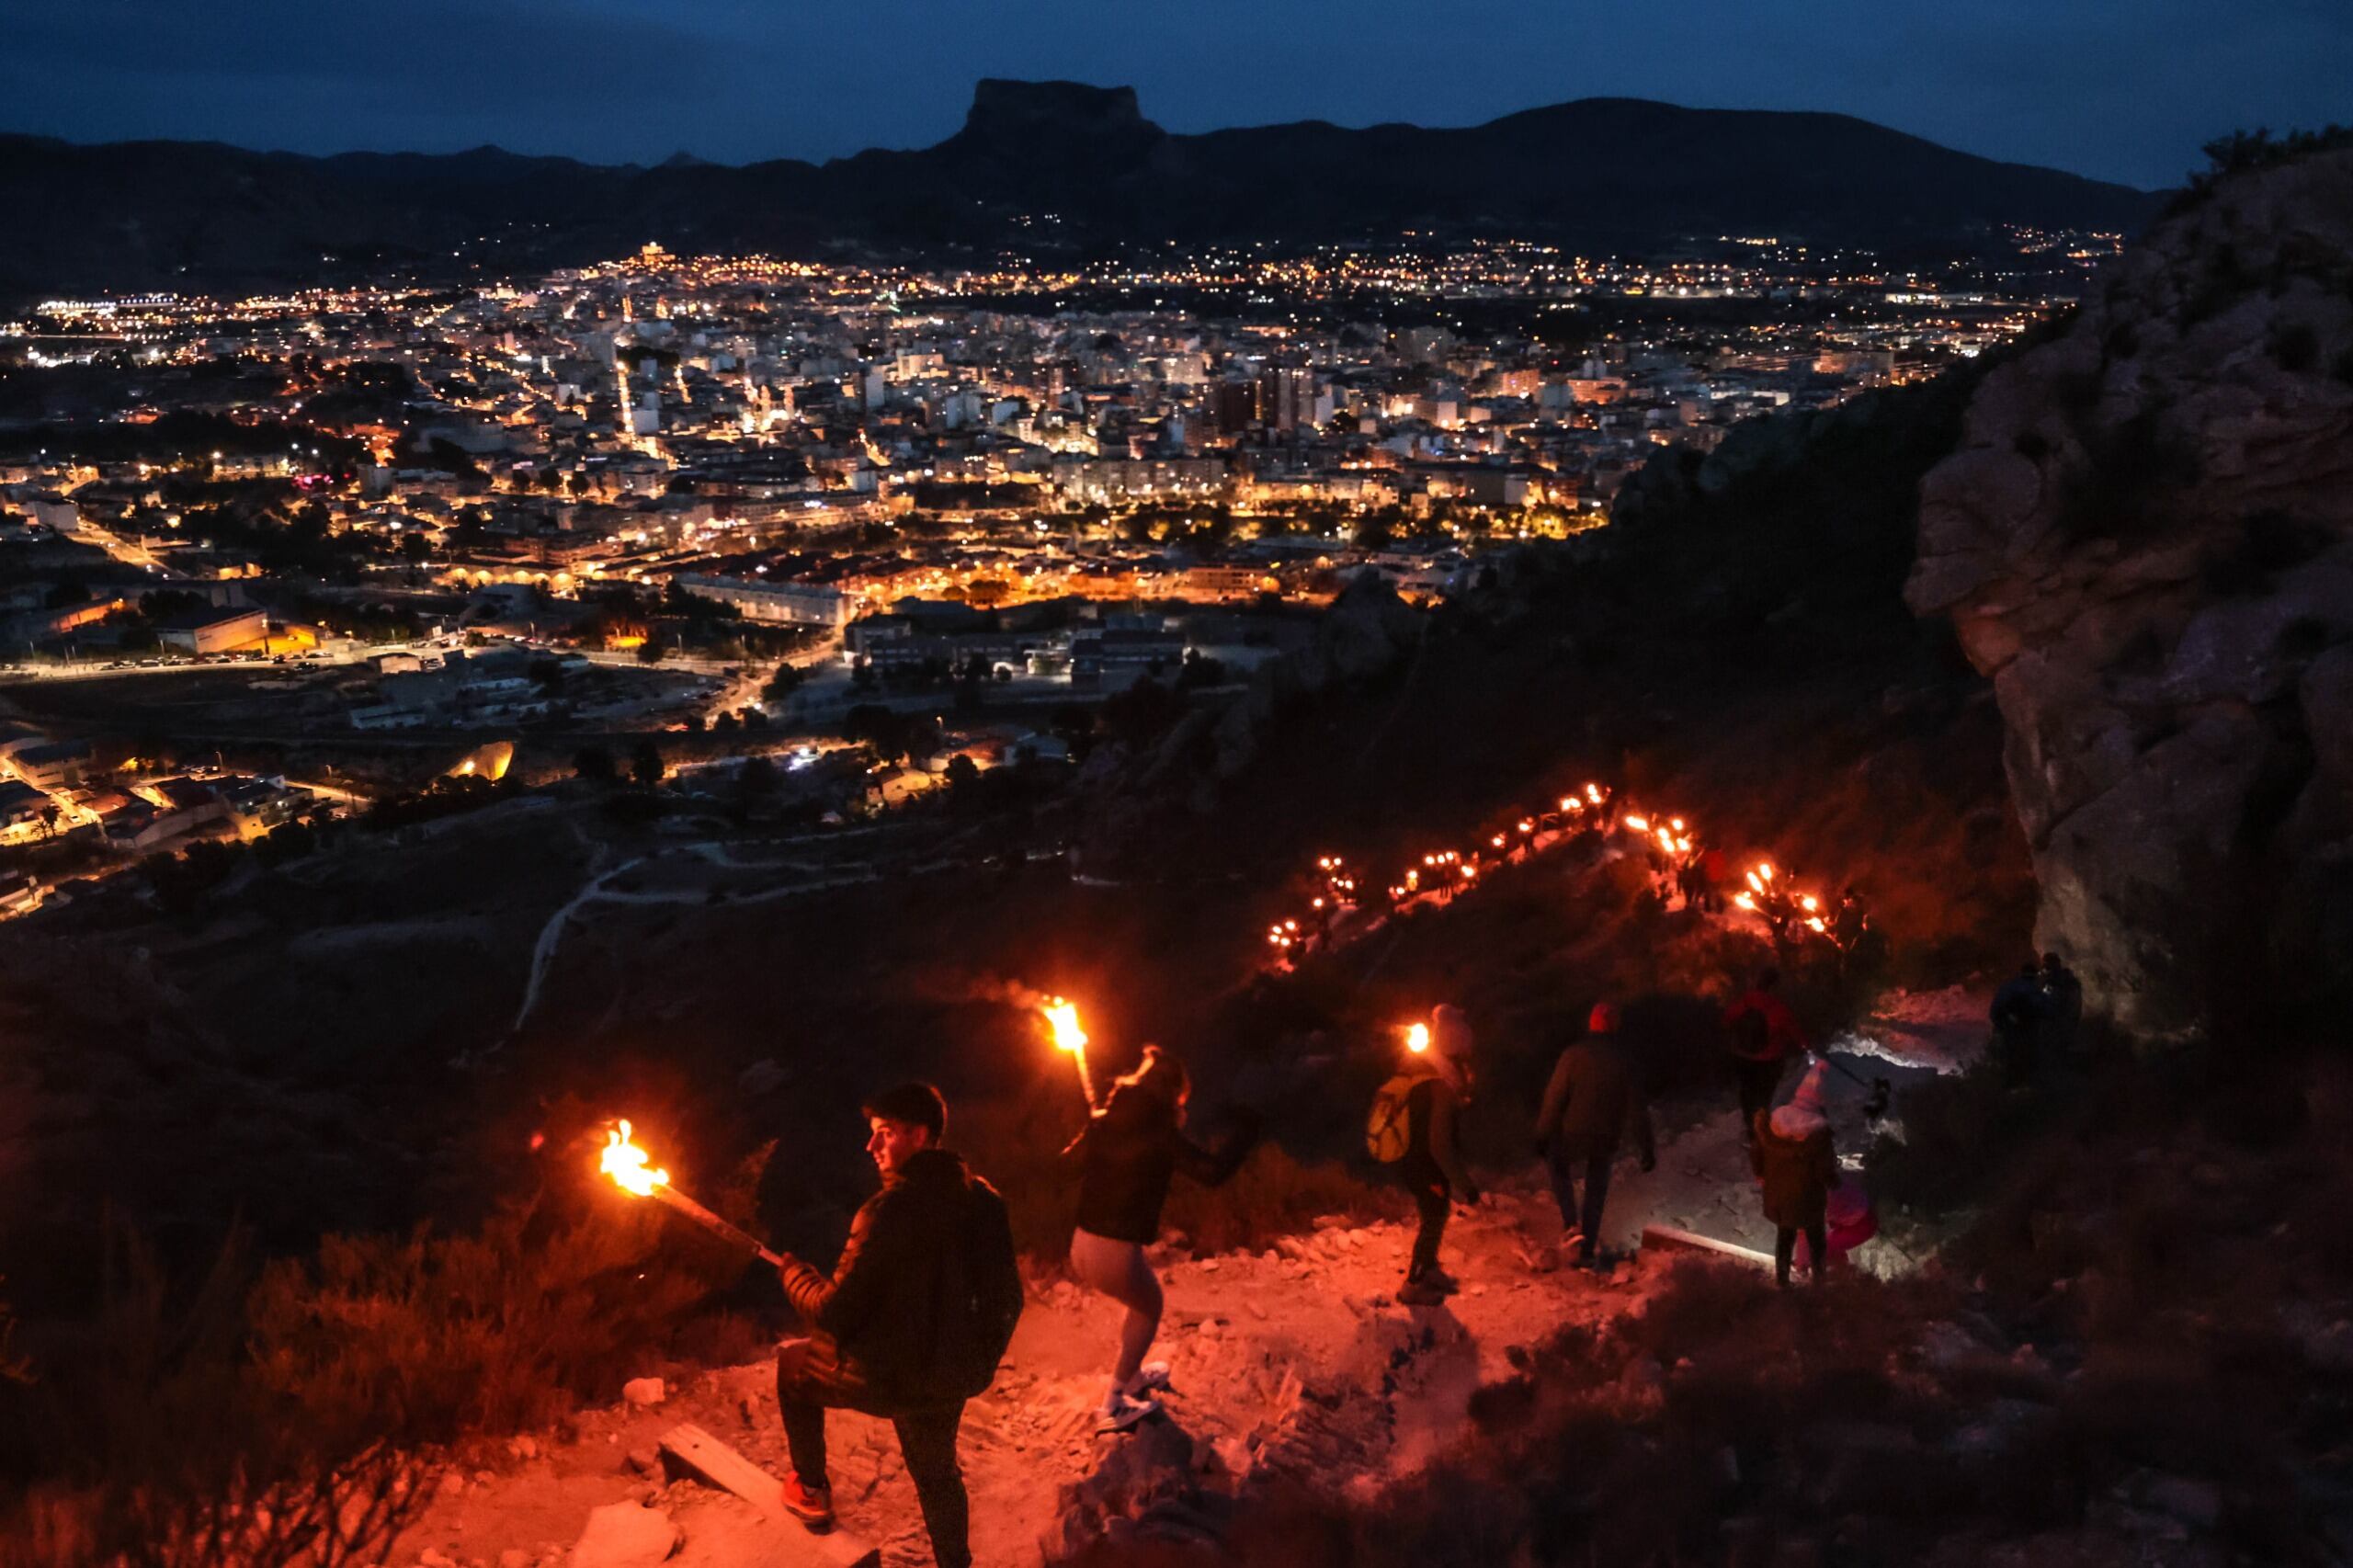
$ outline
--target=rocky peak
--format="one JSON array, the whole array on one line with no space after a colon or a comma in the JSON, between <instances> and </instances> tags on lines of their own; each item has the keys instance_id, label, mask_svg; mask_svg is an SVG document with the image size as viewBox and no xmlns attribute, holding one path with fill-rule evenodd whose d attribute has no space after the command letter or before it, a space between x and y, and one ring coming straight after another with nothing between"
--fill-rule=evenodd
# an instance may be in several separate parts
<instances>
[{"instance_id":1,"label":"rocky peak","mask_svg":"<svg viewBox=\"0 0 2353 1568\"><path fill-rule=\"evenodd\" d=\"M1916 562L1905 594L1915 612L1949 614L1972 663L1994 678L2006 729L2006 766L2042 888L2037 942L2070 955L2093 1002L2142 1039L2185 1038L2235 1004L2324 1005L2353 984L2353 151L2336 150L2225 177L2163 222L2122 260L2072 323L1988 376L1969 408L1961 447L1923 482Z\"/></svg>"},{"instance_id":2,"label":"rocky peak","mask_svg":"<svg viewBox=\"0 0 2353 1568\"><path fill-rule=\"evenodd\" d=\"M1133 87L1102 87L1065 81L1034 82L983 77L978 82L961 134L964 138L993 142L1016 142L1037 136L1113 137L1127 139L1142 134L1157 135L1159 129L1142 118Z\"/></svg>"}]
</instances>

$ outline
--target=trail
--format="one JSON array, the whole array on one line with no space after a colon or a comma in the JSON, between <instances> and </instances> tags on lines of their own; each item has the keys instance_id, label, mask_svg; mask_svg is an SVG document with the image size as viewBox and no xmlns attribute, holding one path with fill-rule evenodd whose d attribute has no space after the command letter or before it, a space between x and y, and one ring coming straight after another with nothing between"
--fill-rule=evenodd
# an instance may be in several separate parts
<instances>
[{"instance_id":1,"label":"trail","mask_svg":"<svg viewBox=\"0 0 2353 1568\"><path fill-rule=\"evenodd\" d=\"M1640 1312L1666 1260L1641 1256L1600 1273L1558 1267L1559 1217L1530 1166L1493 1184L1487 1203L1453 1218L1442 1255L1464 1289L1438 1308L1403 1306L1395 1299L1412 1237L1411 1223L1324 1221L1263 1251L1197 1256L1167 1244L1153 1250L1168 1304L1154 1354L1173 1366L1165 1416L1127 1436L1097 1436L1095 1413L1117 1344L1120 1309L1066 1282L1039 1281L996 1385L968 1407L960 1450L972 1500L975 1560L1023 1568L1045 1562L1098 1474L1160 1477L1169 1493L1141 1511L1142 1532L1176 1540L1214 1538L1215 1515L1269 1483L1303 1481L1331 1493L1369 1496L1424 1468L1464 1432L1473 1394L1535 1364L1536 1348L1562 1328ZM665 1509L684 1531L681 1568L727 1568L766 1562L763 1528L745 1505L691 1483L650 1482L628 1462L681 1420L704 1426L778 1476L787 1468L767 1360L694 1373L657 1409L583 1412L569 1442L538 1434L531 1451L451 1485L384 1562L405 1568L428 1550L460 1564L556 1568L592 1507L633 1497ZM1645 1224L1664 1223L1768 1251L1771 1244L1733 1110L1724 1108L1663 1141L1653 1174L1622 1161L1613 1181L1604 1240L1611 1253L1631 1252ZM886 1422L839 1411L828 1417L835 1501L847 1528L881 1547L888 1568L915 1568L930 1561L914 1495ZM1909 1053L1900 1024L1957 1018L1983 998L1895 993L1881 1000L1870 1056L1834 1054L1904 1089L1947 1067L1933 1049ZM1860 1086L1834 1073L1825 1085L1840 1149L1852 1155L1867 1142ZM1907 1261L1879 1242L1857 1255L1859 1267L1885 1271Z\"/></svg>"},{"instance_id":2,"label":"trail","mask_svg":"<svg viewBox=\"0 0 2353 1568\"><path fill-rule=\"evenodd\" d=\"M1450 1226L1446 1251L1464 1290L1440 1308L1400 1307L1393 1299L1411 1239L1410 1224L1329 1222L1262 1253L1175 1258L1162 1267L1168 1306L1155 1354L1171 1361L1174 1385L1163 1416L1134 1436L1097 1436L1096 1413L1117 1343L1120 1309L1067 1283L1038 1286L995 1387L968 1407L960 1452L972 1497L975 1560L991 1564L1038 1564L1061 1517L1060 1493L1127 1448L1207 1472L1206 1493L1230 1498L1278 1479L1312 1475L1319 1486L1376 1488L1422 1467L1461 1428L1477 1389L1513 1376L1532 1347L1562 1326L1625 1312L1640 1300L1650 1271L1628 1264L1612 1275L1530 1267L1560 1230L1549 1199L1526 1191L1499 1195ZM705 1426L775 1474L786 1468L768 1361L701 1373L656 1409L585 1412L571 1443L538 1438L537 1453L444 1494L385 1562L405 1566L429 1549L460 1562L557 1564L591 1507L640 1494L653 1496L686 1532L679 1565L751 1563L752 1517L745 1506L688 1482L651 1489L626 1461L681 1420ZM834 1488L845 1527L878 1544L893 1568L930 1562L914 1497L887 1422L840 1411L829 1416ZM1162 1521L1180 1534L1191 1506L1170 1502Z\"/></svg>"}]
</instances>

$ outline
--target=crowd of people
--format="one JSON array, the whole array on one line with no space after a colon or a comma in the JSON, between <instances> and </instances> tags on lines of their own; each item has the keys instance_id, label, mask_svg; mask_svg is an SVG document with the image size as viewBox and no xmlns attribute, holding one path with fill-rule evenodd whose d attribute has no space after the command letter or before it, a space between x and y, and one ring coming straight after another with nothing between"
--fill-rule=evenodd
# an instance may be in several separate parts
<instances>
[{"instance_id":1,"label":"crowd of people","mask_svg":"<svg viewBox=\"0 0 2353 1568\"><path fill-rule=\"evenodd\" d=\"M1617 788L1590 783L1537 809L1498 818L1471 838L1469 847L1426 850L1382 875L1335 855L1319 856L1298 913L1269 924L1266 938L1278 969L1341 944L1415 906L1446 903L1474 889L1495 870L1557 847L1611 848L1637 857L1650 874L1651 891L1663 905L1720 916L1737 910L1760 921L1776 951L1789 958L1808 943L1826 943L1845 966L1874 935L1859 888L1848 884L1835 902L1806 891L1787 872L1764 860L1740 872L1722 847L1704 842L1686 817L1620 810Z\"/></svg>"},{"instance_id":2,"label":"crowd of people","mask_svg":"<svg viewBox=\"0 0 2353 1568\"><path fill-rule=\"evenodd\" d=\"M787 1256L780 1268L783 1289L809 1332L779 1346L778 1393L792 1472L781 1488L784 1506L813 1528L831 1528L834 1513L826 1478L825 1411L847 1407L892 1420L941 1568L968 1564L969 1510L955 1450L963 1405L992 1381L1024 1300L1004 1201L944 1145L948 1108L935 1088L910 1083L879 1095L865 1107L881 1189L857 1212L840 1261L829 1274ZM1077 1216L1067 1261L1072 1278L1123 1309L1101 1406L1100 1431L1124 1432L1158 1412L1169 1365L1147 1358L1160 1328L1164 1295L1149 1257L1176 1177L1214 1186L1230 1178L1256 1143L1258 1126L1245 1116L1215 1149L1197 1144L1185 1130L1190 1077L1176 1055L1147 1045L1063 1152L1077 1186ZM1761 1215L1775 1232L1774 1275L1783 1288L1801 1267L1816 1280L1873 1229L1868 1203L1842 1176L1826 1106L1825 1058L1818 1055L1768 967L1721 1014L1726 1077L1756 1183ZM1441 1255L1449 1214L1483 1199L1464 1156L1461 1118L1476 1086L1475 1038L1464 1009L1449 1002L1409 1031L1393 1073L1376 1090L1365 1127L1368 1153L1394 1170L1418 1215L1398 1300L1419 1307L1438 1304L1459 1289ZM1561 1051L1534 1110L1530 1152L1544 1168L1559 1210L1563 1262L1589 1267L1608 1262L1603 1229L1613 1171L1630 1144L1642 1171L1654 1169L1657 1151L1643 1070L1612 1002L1593 1006L1583 1034ZM2046 954L2002 988L1992 1006L1997 1060L2016 1082L2073 1046L2083 988L2057 954Z\"/></svg>"}]
</instances>

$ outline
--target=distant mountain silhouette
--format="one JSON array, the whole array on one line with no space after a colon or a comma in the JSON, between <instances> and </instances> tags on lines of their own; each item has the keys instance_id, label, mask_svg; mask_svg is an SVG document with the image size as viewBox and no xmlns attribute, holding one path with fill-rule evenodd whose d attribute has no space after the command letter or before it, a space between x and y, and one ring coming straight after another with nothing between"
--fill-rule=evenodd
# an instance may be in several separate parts
<instances>
[{"instance_id":1,"label":"distant mountain silhouette","mask_svg":"<svg viewBox=\"0 0 2353 1568\"><path fill-rule=\"evenodd\" d=\"M168 141L80 146L40 137L0 136L0 298L61 291L285 284L406 263L449 269L453 251L502 269L608 257L654 239L681 253L938 252L950 247L1098 249L1133 243L1386 238L1404 233L1521 237L1631 254L1722 233L1791 235L1816 244L1913 251L1974 244L1999 222L2131 232L2154 214L2158 197L2058 172L1979 158L1845 115L1691 109L1632 99L1582 99L1457 130L1387 124L1355 131L1316 121L1181 135L1144 119L1132 89L983 79L961 131L925 150L865 152L820 165L789 159L732 167L678 156L653 168L521 155L487 146L455 154L351 153L321 158Z\"/></svg>"}]
</instances>

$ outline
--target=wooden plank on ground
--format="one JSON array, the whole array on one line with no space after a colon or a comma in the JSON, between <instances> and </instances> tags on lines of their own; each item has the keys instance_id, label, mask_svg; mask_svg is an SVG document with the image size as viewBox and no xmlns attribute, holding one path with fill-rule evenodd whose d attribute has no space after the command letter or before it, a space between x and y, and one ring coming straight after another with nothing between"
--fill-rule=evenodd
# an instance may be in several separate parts
<instances>
[{"instance_id":1,"label":"wooden plank on ground","mask_svg":"<svg viewBox=\"0 0 2353 1568\"><path fill-rule=\"evenodd\" d=\"M880 1551L838 1526L823 1535L811 1532L781 1506L779 1481L722 1440L693 1423L682 1423L664 1434L658 1446L676 1468L756 1506L771 1524L776 1550L768 1560L782 1568L877 1568Z\"/></svg>"},{"instance_id":2,"label":"wooden plank on ground","mask_svg":"<svg viewBox=\"0 0 2353 1568\"><path fill-rule=\"evenodd\" d=\"M1643 1228L1639 1244L1642 1251L1683 1252L1718 1257L1768 1269L1774 1267L1774 1259L1765 1253L1733 1243L1719 1240L1691 1232L1661 1225L1648 1225Z\"/></svg>"}]
</instances>

